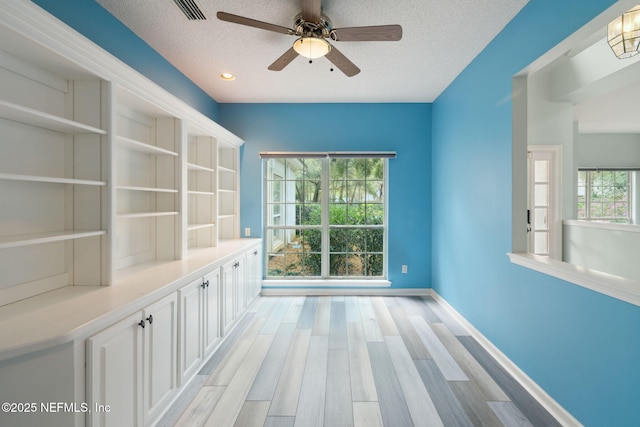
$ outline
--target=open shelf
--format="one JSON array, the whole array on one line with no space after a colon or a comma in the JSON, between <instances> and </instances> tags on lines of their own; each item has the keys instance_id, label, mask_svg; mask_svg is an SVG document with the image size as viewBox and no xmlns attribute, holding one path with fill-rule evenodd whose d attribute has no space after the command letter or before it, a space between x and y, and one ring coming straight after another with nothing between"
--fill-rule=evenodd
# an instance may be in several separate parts
<instances>
[{"instance_id":1,"label":"open shelf","mask_svg":"<svg viewBox=\"0 0 640 427\"><path fill-rule=\"evenodd\" d=\"M129 149L137 151L148 154L157 155L161 155L176 156L180 155L177 152L165 149L146 143L122 136L118 136L117 139L118 144L120 147Z\"/></svg>"},{"instance_id":2,"label":"open shelf","mask_svg":"<svg viewBox=\"0 0 640 427\"><path fill-rule=\"evenodd\" d=\"M87 125L40 111L34 109L9 102L0 100L0 117L29 125L59 132L72 134L77 133L106 134L106 131L92 126Z\"/></svg>"},{"instance_id":3,"label":"open shelf","mask_svg":"<svg viewBox=\"0 0 640 427\"><path fill-rule=\"evenodd\" d=\"M189 224L187 228L188 230L189 231L193 231L211 228L215 226L215 224L211 223L209 224Z\"/></svg>"},{"instance_id":4,"label":"open shelf","mask_svg":"<svg viewBox=\"0 0 640 427\"><path fill-rule=\"evenodd\" d=\"M64 230L63 231L36 233L0 237L0 249L5 249L23 246L35 245L62 241L78 239L103 235L107 232L103 230L91 230L87 231L69 230Z\"/></svg>"},{"instance_id":5,"label":"open shelf","mask_svg":"<svg viewBox=\"0 0 640 427\"><path fill-rule=\"evenodd\" d=\"M52 183L61 184L81 185L96 186L106 186L106 182L102 181L82 180L78 179L62 178L53 177L39 176L16 174L12 174L0 173L0 180L20 181L27 182Z\"/></svg>"},{"instance_id":6,"label":"open shelf","mask_svg":"<svg viewBox=\"0 0 640 427\"><path fill-rule=\"evenodd\" d=\"M212 168L207 167L192 163L188 163L187 166L188 170L195 171L211 172L212 173L216 171Z\"/></svg>"},{"instance_id":7,"label":"open shelf","mask_svg":"<svg viewBox=\"0 0 640 427\"><path fill-rule=\"evenodd\" d=\"M170 212L165 212L149 211L147 212L139 212L119 213L117 214L118 218L124 218L122 219L131 218L147 218L167 216L172 216L180 214L174 211Z\"/></svg>"},{"instance_id":8,"label":"open shelf","mask_svg":"<svg viewBox=\"0 0 640 427\"><path fill-rule=\"evenodd\" d=\"M135 191L149 192L168 193L177 193L180 191L175 189L162 188L148 187L126 186L118 186L117 188L118 190Z\"/></svg>"}]
</instances>

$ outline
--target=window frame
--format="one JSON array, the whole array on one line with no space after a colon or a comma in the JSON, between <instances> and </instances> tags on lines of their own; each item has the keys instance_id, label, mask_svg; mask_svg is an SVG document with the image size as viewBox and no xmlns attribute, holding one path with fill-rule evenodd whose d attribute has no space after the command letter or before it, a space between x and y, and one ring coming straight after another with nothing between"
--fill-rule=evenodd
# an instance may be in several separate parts
<instances>
[{"instance_id":1,"label":"window frame","mask_svg":"<svg viewBox=\"0 0 640 427\"><path fill-rule=\"evenodd\" d=\"M264 219L263 223L264 235L268 236L275 230L321 230L321 270L319 276L305 276L293 275L271 276L268 269L270 252L269 242L264 241L264 261L265 265L263 281L263 286L274 285L276 281L281 286L321 286L325 285L334 286L390 286L392 282L388 280L388 196L389 167L387 159L395 157L395 153L385 152L381 153L321 153L262 153L264 175L263 194ZM367 225L329 224L329 211L330 201L329 188L330 176L329 169L332 158L383 158L383 175L382 183L384 191L382 197L383 223ZM291 159L306 159L321 158L321 225L311 225L297 224L276 226L269 224L270 198L269 191L271 168L269 160L275 158L284 160ZM329 264L331 254L329 238L331 231L339 228L356 228L383 229L382 258L382 273L376 276L360 275L355 276L349 275L341 276L331 275Z\"/></svg>"},{"instance_id":2,"label":"window frame","mask_svg":"<svg viewBox=\"0 0 640 427\"><path fill-rule=\"evenodd\" d=\"M585 172L584 189L585 192L584 207L585 216L581 216L577 205L576 207L578 220L594 222L599 222L613 224L633 224L633 205L634 183L635 179L634 175L635 171L630 169L612 168L578 168L578 176L576 188L578 201L579 204L580 188L580 181L579 177L581 172ZM627 173L626 197L625 201L627 206L626 213L626 217L612 216L614 217L596 216L592 216L592 203L591 195L593 194L592 187L592 174L602 172ZM615 204L616 200L609 202Z\"/></svg>"}]
</instances>

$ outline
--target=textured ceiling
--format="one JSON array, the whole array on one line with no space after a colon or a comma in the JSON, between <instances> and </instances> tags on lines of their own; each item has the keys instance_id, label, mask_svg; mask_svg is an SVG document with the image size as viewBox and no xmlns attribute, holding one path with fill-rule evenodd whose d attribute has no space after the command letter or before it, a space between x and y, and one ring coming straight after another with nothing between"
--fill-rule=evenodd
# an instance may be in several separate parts
<instances>
[{"instance_id":1,"label":"textured ceiling","mask_svg":"<svg viewBox=\"0 0 640 427\"><path fill-rule=\"evenodd\" d=\"M222 11L290 28L296 15L300 12L299 0L275 0L259 2L252 0L195 0L207 19L200 21L188 20L173 0L96 0L104 7L218 102L432 102L525 5L528 0L351 0L322 0L323 13L331 19L334 28L375 25L400 24L403 28L402 40L394 42L333 42L338 49L363 71L350 79L337 69L331 73L331 65L326 58L315 59L311 65L306 58L298 57L281 72L270 71L266 68L293 45L294 37L221 21L216 18L216 12ZM219 78L221 72L232 72L237 78L229 83Z\"/></svg>"}]
</instances>

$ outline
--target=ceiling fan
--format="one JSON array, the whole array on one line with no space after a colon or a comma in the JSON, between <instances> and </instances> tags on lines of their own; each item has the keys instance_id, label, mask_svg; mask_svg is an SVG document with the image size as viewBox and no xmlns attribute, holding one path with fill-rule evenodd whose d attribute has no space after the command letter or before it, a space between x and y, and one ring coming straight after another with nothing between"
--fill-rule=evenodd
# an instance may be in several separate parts
<instances>
[{"instance_id":1,"label":"ceiling fan","mask_svg":"<svg viewBox=\"0 0 640 427\"><path fill-rule=\"evenodd\" d=\"M220 20L298 37L293 46L267 68L273 71L281 71L299 55L312 59L324 56L347 76L351 77L359 73L361 70L326 40L337 41L399 41L402 36L402 27L398 25L388 25L340 28L334 29L328 17L321 12L321 0L300 0L302 12L295 17L293 29L248 18L224 12L218 12L217 16Z\"/></svg>"}]
</instances>

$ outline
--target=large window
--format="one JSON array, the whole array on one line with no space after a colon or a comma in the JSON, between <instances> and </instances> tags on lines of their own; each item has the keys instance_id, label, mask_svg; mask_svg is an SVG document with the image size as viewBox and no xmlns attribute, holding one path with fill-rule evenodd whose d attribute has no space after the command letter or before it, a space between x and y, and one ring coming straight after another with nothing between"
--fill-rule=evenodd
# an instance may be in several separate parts
<instances>
[{"instance_id":1,"label":"large window","mask_svg":"<svg viewBox=\"0 0 640 427\"><path fill-rule=\"evenodd\" d=\"M630 201L631 189L631 176L632 172L624 170L578 170L578 219L593 221L615 223L631 223L631 205Z\"/></svg>"},{"instance_id":2,"label":"large window","mask_svg":"<svg viewBox=\"0 0 640 427\"><path fill-rule=\"evenodd\" d=\"M265 181L265 234L266 278L322 278L326 279L349 278L386 278L385 250L386 246L386 178L387 160L383 157L350 157L325 155L321 157L317 155L309 157L273 156L264 159Z\"/></svg>"}]
</instances>

